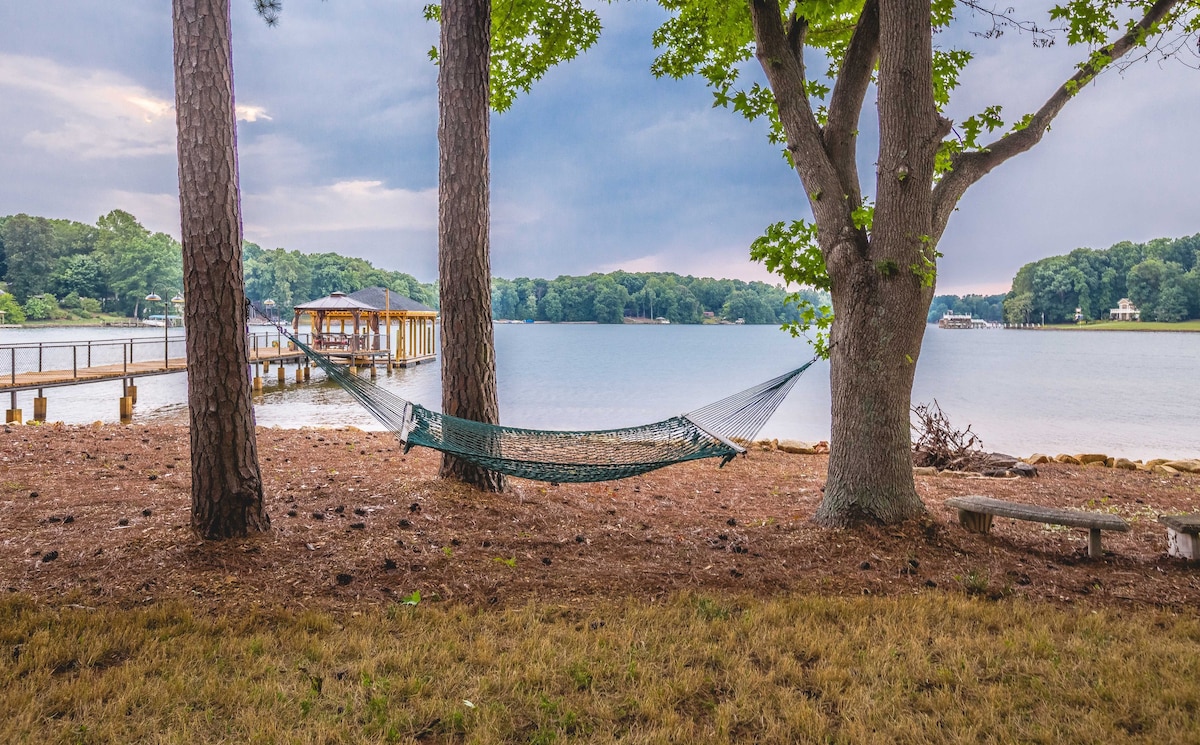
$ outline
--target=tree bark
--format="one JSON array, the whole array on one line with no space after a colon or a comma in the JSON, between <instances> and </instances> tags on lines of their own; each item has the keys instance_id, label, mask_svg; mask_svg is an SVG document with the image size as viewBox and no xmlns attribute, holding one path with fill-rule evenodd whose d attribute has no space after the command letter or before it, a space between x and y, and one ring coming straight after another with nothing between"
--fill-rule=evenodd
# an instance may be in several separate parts
<instances>
[{"instance_id":1,"label":"tree bark","mask_svg":"<svg viewBox=\"0 0 1200 745\"><path fill-rule=\"evenodd\" d=\"M499 423L493 331L490 302L489 189L489 73L491 17L490 0L444 0L441 13L439 89L439 260L443 413L453 416L491 424ZM499 491L504 488L503 476L445 454L439 475L444 478L456 478L485 490Z\"/></svg>"},{"instance_id":2,"label":"tree bark","mask_svg":"<svg viewBox=\"0 0 1200 745\"><path fill-rule=\"evenodd\" d=\"M234 107L230 9L228 0L173 0L173 20L179 173L187 346L193 528L205 539L223 539L269 529L270 521L264 509L262 480L258 463L246 334L246 305L241 252L242 237Z\"/></svg>"},{"instance_id":3,"label":"tree bark","mask_svg":"<svg viewBox=\"0 0 1200 745\"><path fill-rule=\"evenodd\" d=\"M878 98L880 137L875 209L867 254L842 253L829 263L834 309L831 356L832 429L826 492L815 518L823 524L837 525L869 520L893 523L922 514L925 508L917 495L912 475L910 416L912 383L934 287L922 276L933 269L935 243L932 237L932 182L937 149L949 125L937 112L933 96L931 48L932 31L929 0L891 0L880 4Z\"/></svg>"}]
</instances>

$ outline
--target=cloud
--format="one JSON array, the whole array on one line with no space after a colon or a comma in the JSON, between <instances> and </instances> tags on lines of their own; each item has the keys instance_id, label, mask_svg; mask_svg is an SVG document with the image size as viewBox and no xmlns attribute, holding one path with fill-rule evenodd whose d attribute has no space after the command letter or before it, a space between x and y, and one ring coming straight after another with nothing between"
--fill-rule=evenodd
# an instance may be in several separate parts
<instances>
[{"instance_id":1,"label":"cloud","mask_svg":"<svg viewBox=\"0 0 1200 745\"><path fill-rule=\"evenodd\" d=\"M278 186L261 193L243 195L246 231L273 245L283 236L305 233L337 234L347 232L387 230L406 231L433 231L437 225L437 189L412 190L386 187L381 180L345 180L322 186Z\"/></svg>"},{"instance_id":2,"label":"cloud","mask_svg":"<svg viewBox=\"0 0 1200 745\"><path fill-rule=\"evenodd\" d=\"M18 135L24 144L57 155L91 160L174 155L176 130L173 101L115 72L67 66L46 58L0 54L0 92L10 105L27 113L27 128ZM237 106L237 119L249 122L270 118L263 107L244 103Z\"/></svg>"},{"instance_id":3,"label":"cloud","mask_svg":"<svg viewBox=\"0 0 1200 745\"><path fill-rule=\"evenodd\" d=\"M239 121L256 122L261 119L270 121L273 118L267 114L265 108L259 106L240 104L235 104L236 119Z\"/></svg>"},{"instance_id":4,"label":"cloud","mask_svg":"<svg viewBox=\"0 0 1200 745\"><path fill-rule=\"evenodd\" d=\"M178 239L180 234L180 222L179 199L177 193L148 193L114 189L101 192L87 211L98 216L115 209L119 209L134 215L143 226L153 232L164 232Z\"/></svg>"}]
</instances>

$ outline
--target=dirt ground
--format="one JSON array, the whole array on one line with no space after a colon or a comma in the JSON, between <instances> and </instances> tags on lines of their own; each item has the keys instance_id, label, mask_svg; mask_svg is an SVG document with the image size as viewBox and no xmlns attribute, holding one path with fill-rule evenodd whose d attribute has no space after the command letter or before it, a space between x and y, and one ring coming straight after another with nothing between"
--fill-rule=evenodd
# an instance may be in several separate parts
<instances>
[{"instance_id":1,"label":"dirt ground","mask_svg":"<svg viewBox=\"0 0 1200 745\"><path fill-rule=\"evenodd\" d=\"M754 452L720 469L714 460L680 465L621 482L556 486L512 479L507 494L484 494L437 480L438 454L418 449L405 456L391 435L350 430L260 430L258 441L272 530L259 537L222 543L200 542L191 531L187 432L177 425L5 427L0 434L0 588L52 603L129 605L179 597L224 610L254 604L342 610L395 603L418 590L423 598L476 605L517 603L532 599L573 603L619 596L652 598L679 591L842 595L944 592L1111 605L1189 606L1200 602L1200 567L1166 555L1166 530L1155 517L1200 510L1200 474L1169 475L1055 464L1039 466L1039 477L1021 479L917 477L917 487L929 510L927 518L898 526L827 529L812 524L824 480L826 456ZM967 494L1119 514L1132 524L1129 533L1103 533L1104 558L1088 559L1086 531L997 518L989 536L967 533L943 500Z\"/></svg>"}]
</instances>

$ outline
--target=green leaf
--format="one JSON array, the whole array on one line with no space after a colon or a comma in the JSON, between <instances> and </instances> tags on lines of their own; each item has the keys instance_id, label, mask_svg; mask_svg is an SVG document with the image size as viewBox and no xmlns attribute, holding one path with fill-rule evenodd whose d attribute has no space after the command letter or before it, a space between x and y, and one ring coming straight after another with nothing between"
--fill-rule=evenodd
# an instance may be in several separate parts
<instances>
[{"instance_id":1,"label":"green leaf","mask_svg":"<svg viewBox=\"0 0 1200 745\"><path fill-rule=\"evenodd\" d=\"M602 31L598 13L583 8L579 0L507 0L492 6L492 32L490 69L491 107L498 112L509 110L520 93L529 93L533 83L541 79L554 65L571 60L594 45ZM428 21L441 22L441 5L431 4L424 7L424 16ZM439 56L434 48L429 57L436 62Z\"/></svg>"}]
</instances>

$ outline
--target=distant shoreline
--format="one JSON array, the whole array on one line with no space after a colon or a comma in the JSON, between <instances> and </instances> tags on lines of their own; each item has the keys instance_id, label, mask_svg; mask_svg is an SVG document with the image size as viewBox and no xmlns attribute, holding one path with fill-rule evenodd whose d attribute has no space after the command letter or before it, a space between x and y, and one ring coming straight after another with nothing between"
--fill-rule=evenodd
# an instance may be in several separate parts
<instances>
[{"instance_id":1,"label":"distant shoreline","mask_svg":"<svg viewBox=\"0 0 1200 745\"><path fill-rule=\"evenodd\" d=\"M1174 323L1152 321L1142 322L1119 321L1111 322L1094 322L1082 324L1052 324L1041 327L1046 330L1067 331L1131 331L1154 332L1200 332L1200 318Z\"/></svg>"},{"instance_id":2,"label":"distant shoreline","mask_svg":"<svg viewBox=\"0 0 1200 745\"><path fill-rule=\"evenodd\" d=\"M1163 322L1128 322L1124 321L1110 322L1092 322L1084 324L1055 324L1002 327L1006 330L1037 331L1118 331L1191 333L1200 332L1200 318L1186 321L1173 323ZM926 325L937 327L937 322L930 322ZM971 329L948 329L952 330L973 330ZM995 331L995 326L987 328Z\"/></svg>"}]
</instances>

